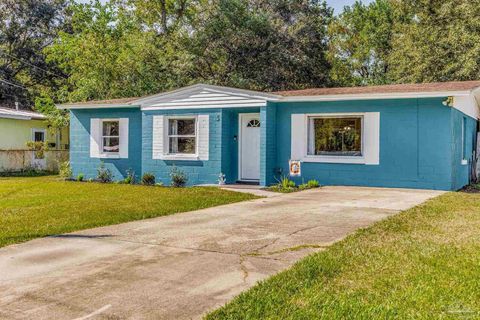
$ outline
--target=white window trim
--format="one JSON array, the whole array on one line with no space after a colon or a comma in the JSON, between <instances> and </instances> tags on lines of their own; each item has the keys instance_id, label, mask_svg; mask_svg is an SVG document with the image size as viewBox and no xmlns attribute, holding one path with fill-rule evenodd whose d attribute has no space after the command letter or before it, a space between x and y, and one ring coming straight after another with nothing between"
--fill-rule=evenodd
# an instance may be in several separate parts
<instances>
[{"instance_id":1,"label":"white window trim","mask_svg":"<svg viewBox=\"0 0 480 320\"><path fill-rule=\"evenodd\" d=\"M129 153L129 118L90 118L90 158L122 159L128 159ZM115 153L103 152L103 121L119 121L119 152Z\"/></svg>"},{"instance_id":2,"label":"white window trim","mask_svg":"<svg viewBox=\"0 0 480 320\"><path fill-rule=\"evenodd\" d=\"M46 143L47 141L47 130L43 128L32 128L31 131L31 141L35 142L35 133L39 132L42 133L43 133L43 141L41 142ZM32 151L32 158L36 161L43 162L41 161L46 161L45 159L45 155L43 158L37 158L36 156L36 152L34 151Z\"/></svg>"},{"instance_id":3,"label":"white window trim","mask_svg":"<svg viewBox=\"0 0 480 320\"><path fill-rule=\"evenodd\" d=\"M164 121L164 128L165 154L161 159L168 160L175 160L192 161L196 161L200 160L199 153L199 126L198 115L173 115L169 116L165 116ZM174 119L193 119L195 122L195 154L185 154L177 153L175 154L169 153L170 147L169 123L169 120Z\"/></svg>"},{"instance_id":4,"label":"white window trim","mask_svg":"<svg viewBox=\"0 0 480 320\"><path fill-rule=\"evenodd\" d=\"M115 121L119 123L119 136L118 134L119 142L119 146L120 144L120 118L101 118L99 122L100 122L100 129L99 127L100 133L100 139L99 154L100 158L104 158L119 159L120 157L120 152L105 152L104 149L104 142L103 127L103 123L106 122L110 122Z\"/></svg>"},{"instance_id":5,"label":"white window trim","mask_svg":"<svg viewBox=\"0 0 480 320\"><path fill-rule=\"evenodd\" d=\"M40 132L44 134L44 137L43 142L46 142L47 140L47 136L46 129L42 128L32 128L32 141L35 141L35 134L36 132Z\"/></svg>"},{"instance_id":6,"label":"white window trim","mask_svg":"<svg viewBox=\"0 0 480 320\"><path fill-rule=\"evenodd\" d=\"M307 159L311 159L311 162L315 162L318 160L319 162L340 163L365 163L365 158L364 147L365 143L364 138L364 114L355 115L351 114L349 116L341 115L329 115L323 114L321 115L307 115L307 149L305 157ZM310 138L310 136L313 132L314 128L309 123L311 118L315 119L322 118L360 118L361 120L361 151L360 149L361 156L346 156L324 155L313 155L308 153L313 147L313 139Z\"/></svg>"},{"instance_id":7,"label":"white window trim","mask_svg":"<svg viewBox=\"0 0 480 320\"><path fill-rule=\"evenodd\" d=\"M322 113L302 114L303 118L303 137L304 141L302 142L303 146L302 155L299 160L297 156L296 158L291 160L298 160L309 163L325 163L350 164L379 165L379 125L371 128L367 128L365 120L369 114L377 114L379 119L379 112L364 112L362 113ZM327 118L338 117L362 117L362 156L336 156L314 155L308 155L309 141L309 127L308 122L311 117L323 117ZM373 140L376 145L367 145L366 137L367 132L373 136L378 136ZM375 152L376 154L372 160L372 156L366 157L369 151ZM294 148L293 144L294 144L299 142L292 141L292 150ZM373 150L366 150L367 148L371 148Z\"/></svg>"}]
</instances>

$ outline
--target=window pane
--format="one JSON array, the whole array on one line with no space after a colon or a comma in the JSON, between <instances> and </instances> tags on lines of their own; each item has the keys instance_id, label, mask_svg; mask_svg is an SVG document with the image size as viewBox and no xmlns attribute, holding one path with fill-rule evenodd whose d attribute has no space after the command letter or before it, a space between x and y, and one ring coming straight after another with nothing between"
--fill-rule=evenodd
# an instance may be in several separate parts
<instances>
[{"instance_id":1,"label":"window pane","mask_svg":"<svg viewBox=\"0 0 480 320\"><path fill-rule=\"evenodd\" d=\"M174 154L195 154L195 138L187 138L175 137L171 137L169 142L169 153Z\"/></svg>"},{"instance_id":2,"label":"window pane","mask_svg":"<svg viewBox=\"0 0 480 320\"><path fill-rule=\"evenodd\" d=\"M117 121L107 121L103 122L103 136L119 136L119 122Z\"/></svg>"},{"instance_id":3,"label":"window pane","mask_svg":"<svg viewBox=\"0 0 480 320\"><path fill-rule=\"evenodd\" d=\"M103 152L116 153L120 152L119 151L119 138L103 138Z\"/></svg>"},{"instance_id":4,"label":"window pane","mask_svg":"<svg viewBox=\"0 0 480 320\"><path fill-rule=\"evenodd\" d=\"M37 142L43 142L44 140L44 132L38 132L38 131L34 133L34 141Z\"/></svg>"},{"instance_id":5,"label":"window pane","mask_svg":"<svg viewBox=\"0 0 480 320\"><path fill-rule=\"evenodd\" d=\"M195 135L195 120L193 119L169 119L169 135Z\"/></svg>"},{"instance_id":6,"label":"window pane","mask_svg":"<svg viewBox=\"0 0 480 320\"><path fill-rule=\"evenodd\" d=\"M314 140L310 144L314 148L308 153L315 155L342 156L362 156L361 143L362 139L361 135L362 131L362 121L360 117L355 118L315 118L310 121L310 125L313 126L313 137L309 138Z\"/></svg>"}]
</instances>

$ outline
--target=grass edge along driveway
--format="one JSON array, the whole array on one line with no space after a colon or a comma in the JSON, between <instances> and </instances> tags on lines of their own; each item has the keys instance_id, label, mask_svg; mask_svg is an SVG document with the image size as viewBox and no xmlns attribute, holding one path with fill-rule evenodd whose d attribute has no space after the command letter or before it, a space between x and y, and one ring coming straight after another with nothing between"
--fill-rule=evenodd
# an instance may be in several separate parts
<instances>
[{"instance_id":1,"label":"grass edge along driveway","mask_svg":"<svg viewBox=\"0 0 480 320\"><path fill-rule=\"evenodd\" d=\"M109 225L185 212L258 198L250 194L240 193L225 190L214 187L197 187L181 188L151 187L135 185L106 184L83 182L65 182L54 176L46 177L0 178L0 247L30 240L35 238Z\"/></svg>"},{"instance_id":2,"label":"grass edge along driveway","mask_svg":"<svg viewBox=\"0 0 480 320\"><path fill-rule=\"evenodd\" d=\"M480 194L448 193L355 233L324 251L312 255L300 261L291 268L260 283L251 289L241 294L225 306L207 315L206 319L337 319L480 319Z\"/></svg>"}]
</instances>

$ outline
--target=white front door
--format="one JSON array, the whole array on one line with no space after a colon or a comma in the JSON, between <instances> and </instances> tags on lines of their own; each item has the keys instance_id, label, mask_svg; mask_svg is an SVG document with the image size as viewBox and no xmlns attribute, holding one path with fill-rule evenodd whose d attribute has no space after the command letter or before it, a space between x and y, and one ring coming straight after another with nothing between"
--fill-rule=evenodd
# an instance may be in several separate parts
<instances>
[{"instance_id":1,"label":"white front door","mask_svg":"<svg viewBox=\"0 0 480 320\"><path fill-rule=\"evenodd\" d=\"M261 127L260 118L260 114L255 114L240 114L239 129L239 135L240 139L239 144L239 180L244 181L258 181L260 178L260 125Z\"/></svg>"}]
</instances>

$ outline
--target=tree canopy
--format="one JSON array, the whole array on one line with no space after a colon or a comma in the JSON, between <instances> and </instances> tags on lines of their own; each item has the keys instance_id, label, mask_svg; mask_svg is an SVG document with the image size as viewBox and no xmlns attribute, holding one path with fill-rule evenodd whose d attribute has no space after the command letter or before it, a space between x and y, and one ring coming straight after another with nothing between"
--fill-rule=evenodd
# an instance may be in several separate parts
<instances>
[{"instance_id":1,"label":"tree canopy","mask_svg":"<svg viewBox=\"0 0 480 320\"><path fill-rule=\"evenodd\" d=\"M57 81L68 76L54 64L48 62L43 50L52 44L56 38L60 30L68 28L68 7L69 3L65 0L0 0L0 104L10 106L17 102L24 106L30 106L36 95L43 90L48 89L56 90L58 86Z\"/></svg>"}]
</instances>

